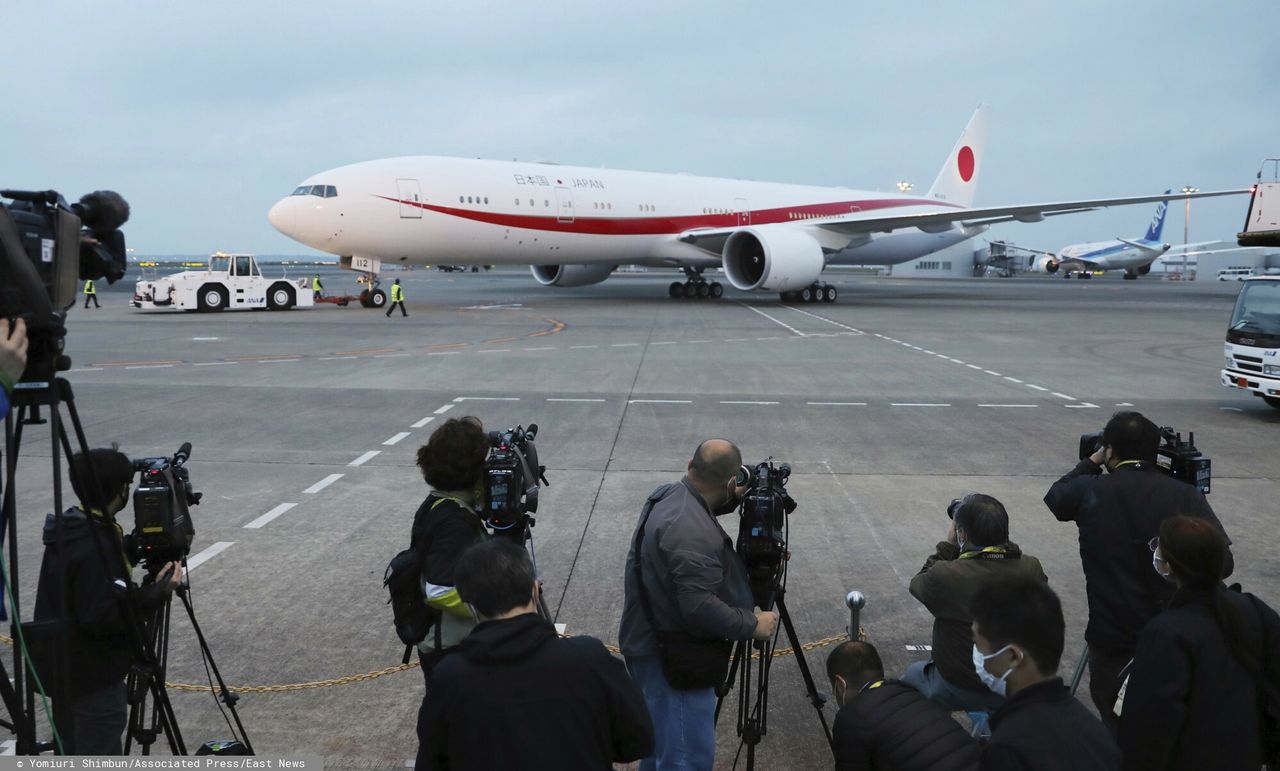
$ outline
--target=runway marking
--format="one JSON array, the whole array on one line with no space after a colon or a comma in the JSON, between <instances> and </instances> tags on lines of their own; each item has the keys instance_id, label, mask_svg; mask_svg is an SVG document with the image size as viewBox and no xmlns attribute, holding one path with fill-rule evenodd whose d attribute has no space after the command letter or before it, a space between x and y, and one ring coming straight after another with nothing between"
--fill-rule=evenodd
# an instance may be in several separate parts
<instances>
[{"instance_id":1,"label":"runway marking","mask_svg":"<svg viewBox=\"0 0 1280 771\"><path fill-rule=\"evenodd\" d=\"M926 354L931 355L938 355L934 352L929 350L924 349L920 349Z\"/></svg>"},{"instance_id":2,"label":"runway marking","mask_svg":"<svg viewBox=\"0 0 1280 771\"><path fill-rule=\"evenodd\" d=\"M356 356L332 356L328 357L320 357L316 360L322 361L341 360L351 360L359 358Z\"/></svg>"},{"instance_id":3,"label":"runway marking","mask_svg":"<svg viewBox=\"0 0 1280 771\"><path fill-rule=\"evenodd\" d=\"M749 338L731 338L723 341L724 342L744 342L749 340Z\"/></svg>"},{"instance_id":4,"label":"runway marking","mask_svg":"<svg viewBox=\"0 0 1280 771\"><path fill-rule=\"evenodd\" d=\"M280 358L278 359L267 359L257 360L253 363L263 364L286 363L295 363L301 359L295 358Z\"/></svg>"},{"instance_id":5,"label":"runway marking","mask_svg":"<svg viewBox=\"0 0 1280 771\"><path fill-rule=\"evenodd\" d=\"M280 504L264 514L243 526L246 529L260 529L297 505L296 503L290 502Z\"/></svg>"},{"instance_id":6,"label":"runway marking","mask_svg":"<svg viewBox=\"0 0 1280 771\"><path fill-rule=\"evenodd\" d=\"M134 361L112 362L95 362L93 366L104 367L127 367L131 365L140 365L181 364L183 360L152 360L150 361Z\"/></svg>"},{"instance_id":7,"label":"runway marking","mask_svg":"<svg viewBox=\"0 0 1280 771\"><path fill-rule=\"evenodd\" d=\"M462 353L459 351L436 351L432 352L428 352L427 355L429 356L452 355L456 355Z\"/></svg>"},{"instance_id":8,"label":"runway marking","mask_svg":"<svg viewBox=\"0 0 1280 771\"><path fill-rule=\"evenodd\" d=\"M916 645L908 644L904 646L905 650L913 652L928 652L932 651L932 645Z\"/></svg>"},{"instance_id":9,"label":"runway marking","mask_svg":"<svg viewBox=\"0 0 1280 771\"><path fill-rule=\"evenodd\" d=\"M1044 392L1048 392L1050 389L1040 386L1034 384L1026 383L1025 385L1029 388L1039 391Z\"/></svg>"},{"instance_id":10,"label":"runway marking","mask_svg":"<svg viewBox=\"0 0 1280 771\"><path fill-rule=\"evenodd\" d=\"M976 370L982 370L980 369L982 368L977 365L971 364L966 364L967 367Z\"/></svg>"},{"instance_id":11,"label":"runway marking","mask_svg":"<svg viewBox=\"0 0 1280 771\"><path fill-rule=\"evenodd\" d=\"M186 564L186 569L188 573L232 546L235 542L216 542L195 555L188 558Z\"/></svg>"},{"instance_id":12,"label":"runway marking","mask_svg":"<svg viewBox=\"0 0 1280 771\"><path fill-rule=\"evenodd\" d=\"M630 342L628 343L619 343L611 344L610 348L611 347L617 348L618 347L633 347L641 345L637 342Z\"/></svg>"},{"instance_id":13,"label":"runway marking","mask_svg":"<svg viewBox=\"0 0 1280 771\"><path fill-rule=\"evenodd\" d=\"M165 368L171 368L175 366L172 364L155 364L151 365L134 365L126 366L125 369L130 370L148 369Z\"/></svg>"},{"instance_id":14,"label":"runway marking","mask_svg":"<svg viewBox=\"0 0 1280 771\"><path fill-rule=\"evenodd\" d=\"M776 405L780 402L774 401L746 401L722 400L719 404L730 405Z\"/></svg>"},{"instance_id":15,"label":"runway marking","mask_svg":"<svg viewBox=\"0 0 1280 771\"><path fill-rule=\"evenodd\" d=\"M650 345L656 346L659 345L676 345L680 341L659 341L650 343Z\"/></svg>"},{"instance_id":16,"label":"runway marking","mask_svg":"<svg viewBox=\"0 0 1280 771\"><path fill-rule=\"evenodd\" d=\"M890 406L899 407L949 407L953 405L947 403L891 403Z\"/></svg>"},{"instance_id":17,"label":"runway marking","mask_svg":"<svg viewBox=\"0 0 1280 771\"><path fill-rule=\"evenodd\" d=\"M794 311L814 318L827 323L861 335L865 334L863 331L811 312L788 305L784 305L789 309Z\"/></svg>"},{"instance_id":18,"label":"runway marking","mask_svg":"<svg viewBox=\"0 0 1280 771\"><path fill-rule=\"evenodd\" d=\"M521 401L520 397L471 397L465 396L463 397L457 397L453 400L455 403L459 403L467 401ZM438 415L442 410L437 410Z\"/></svg>"},{"instance_id":19,"label":"runway marking","mask_svg":"<svg viewBox=\"0 0 1280 771\"><path fill-rule=\"evenodd\" d=\"M984 368L983 372L990 375L997 377L1003 377L1000 373L990 370Z\"/></svg>"},{"instance_id":20,"label":"runway marking","mask_svg":"<svg viewBox=\"0 0 1280 771\"><path fill-rule=\"evenodd\" d=\"M410 425L413 428L421 428L423 427L435 419L435 416L427 416Z\"/></svg>"},{"instance_id":21,"label":"runway marking","mask_svg":"<svg viewBox=\"0 0 1280 771\"><path fill-rule=\"evenodd\" d=\"M675 400L653 399L632 399L628 400L629 404L645 403L658 404L691 404L692 400Z\"/></svg>"},{"instance_id":22,"label":"runway marking","mask_svg":"<svg viewBox=\"0 0 1280 771\"><path fill-rule=\"evenodd\" d=\"M228 360L244 362L285 360L298 360L304 358L299 354L283 354L279 355L257 355L235 356L227 357Z\"/></svg>"},{"instance_id":23,"label":"runway marking","mask_svg":"<svg viewBox=\"0 0 1280 771\"><path fill-rule=\"evenodd\" d=\"M66 370L70 373L79 372L94 372L101 371L104 369L99 367L95 368L89 367L91 368L81 368Z\"/></svg>"},{"instance_id":24,"label":"runway marking","mask_svg":"<svg viewBox=\"0 0 1280 771\"><path fill-rule=\"evenodd\" d=\"M953 358L948 359L954 363L961 364L965 364L965 362L961 360Z\"/></svg>"},{"instance_id":25,"label":"runway marking","mask_svg":"<svg viewBox=\"0 0 1280 771\"><path fill-rule=\"evenodd\" d=\"M804 333L798 330L773 316L745 303L740 301L735 301L740 305L758 314L790 331L795 335L801 337L805 337ZM757 338L760 339L770 339L768 338Z\"/></svg>"},{"instance_id":26,"label":"runway marking","mask_svg":"<svg viewBox=\"0 0 1280 771\"><path fill-rule=\"evenodd\" d=\"M457 405L453 404L447 404L434 411L434 415L440 415L445 413L452 409Z\"/></svg>"},{"instance_id":27,"label":"runway marking","mask_svg":"<svg viewBox=\"0 0 1280 771\"><path fill-rule=\"evenodd\" d=\"M1223 411L1243 412L1242 408L1232 407L1220 407L1219 409ZM1116 405L1119 406L1121 405Z\"/></svg>"},{"instance_id":28,"label":"runway marking","mask_svg":"<svg viewBox=\"0 0 1280 771\"><path fill-rule=\"evenodd\" d=\"M521 349L526 352L531 352L544 351L555 350L555 346L549 346L545 347L529 347Z\"/></svg>"},{"instance_id":29,"label":"runway marking","mask_svg":"<svg viewBox=\"0 0 1280 771\"><path fill-rule=\"evenodd\" d=\"M807 405L812 406L867 406L867 402L806 402Z\"/></svg>"},{"instance_id":30,"label":"runway marking","mask_svg":"<svg viewBox=\"0 0 1280 771\"><path fill-rule=\"evenodd\" d=\"M1086 409L1097 408L1099 407L1099 405L1087 402L1083 402L1079 404L1068 404L1063 406L1070 408Z\"/></svg>"},{"instance_id":31,"label":"runway marking","mask_svg":"<svg viewBox=\"0 0 1280 771\"><path fill-rule=\"evenodd\" d=\"M479 350L476 352L480 354L497 353L510 352L512 349L484 349L483 350Z\"/></svg>"},{"instance_id":32,"label":"runway marking","mask_svg":"<svg viewBox=\"0 0 1280 771\"><path fill-rule=\"evenodd\" d=\"M1019 384L1023 384L1025 381L1009 376L1004 376L1004 379L1011 382Z\"/></svg>"},{"instance_id":33,"label":"runway marking","mask_svg":"<svg viewBox=\"0 0 1280 771\"><path fill-rule=\"evenodd\" d=\"M396 353L392 354L378 354L373 358L388 358L403 357L407 357L411 355L410 353Z\"/></svg>"},{"instance_id":34,"label":"runway marking","mask_svg":"<svg viewBox=\"0 0 1280 771\"><path fill-rule=\"evenodd\" d=\"M398 432L398 433L389 438L382 443L385 446L392 446L397 444L405 438L412 434L409 432Z\"/></svg>"},{"instance_id":35,"label":"runway marking","mask_svg":"<svg viewBox=\"0 0 1280 771\"><path fill-rule=\"evenodd\" d=\"M1052 395L1068 401L1075 401L1075 397L1071 396L1058 392L1052 392Z\"/></svg>"},{"instance_id":36,"label":"runway marking","mask_svg":"<svg viewBox=\"0 0 1280 771\"><path fill-rule=\"evenodd\" d=\"M597 348L600 346L592 344L594 345L576 345L568 346L572 349L582 349Z\"/></svg>"},{"instance_id":37,"label":"runway marking","mask_svg":"<svg viewBox=\"0 0 1280 771\"><path fill-rule=\"evenodd\" d=\"M981 403L976 406L984 408L1036 408L1040 405L1032 404L1008 404L986 403Z\"/></svg>"},{"instance_id":38,"label":"runway marking","mask_svg":"<svg viewBox=\"0 0 1280 771\"><path fill-rule=\"evenodd\" d=\"M217 337L193 337L192 340L195 341L217 341L220 339Z\"/></svg>"},{"instance_id":39,"label":"runway marking","mask_svg":"<svg viewBox=\"0 0 1280 771\"><path fill-rule=\"evenodd\" d=\"M381 453L379 450L372 450L366 452L348 464L350 466L356 467L364 464Z\"/></svg>"},{"instance_id":40,"label":"runway marking","mask_svg":"<svg viewBox=\"0 0 1280 771\"><path fill-rule=\"evenodd\" d=\"M1134 404L1126 402L1124 403L1118 403L1114 406L1125 407L1130 407L1134 406Z\"/></svg>"},{"instance_id":41,"label":"runway marking","mask_svg":"<svg viewBox=\"0 0 1280 771\"><path fill-rule=\"evenodd\" d=\"M236 365L240 362L230 361L219 361L215 362L199 362L194 364L194 366L223 366Z\"/></svg>"},{"instance_id":42,"label":"runway marking","mask_svg":"<svg viewBox=\"0 0 1280 771\"><path fill-rule=\"evenodd\" d=\"M606 402L606 399L600 398L547 398L546 401L551 402L599 402L601 403Z\"/></svg>"},{"instance_id":43,"label":"runway marking","mask_svg":"<svg viewBox=\"0 0 1280 771\"><path fill-rule=\"evenodd\" d=\"M343 477L345 475L338 473L327 475L324 479L323 479L303 491L304 494L316 494Z\"/></svg>"},{"instance_id":44,"label":"runway marking","mask_svg":"<svg viewBox=\"0 0 1280 771\"><path fill-rule=\"evenodd\" d=\"M690 340L686 341L686 344L701 344L710 343L714 341L703 339L699 339L697 340Z\"/></svg>"},{"instance_id":45,"label":"runway marking","mask_svg":"<svg viewBox=\"0 0 1280 771\"><path fill-rule=\"evenodd\" d=\"M332 353L335 356L354 356L370 354L385 353L395 352L400 349L392 347L383 347L379 348L358 350L341 351Z\"/></svg>"}]
</instances>

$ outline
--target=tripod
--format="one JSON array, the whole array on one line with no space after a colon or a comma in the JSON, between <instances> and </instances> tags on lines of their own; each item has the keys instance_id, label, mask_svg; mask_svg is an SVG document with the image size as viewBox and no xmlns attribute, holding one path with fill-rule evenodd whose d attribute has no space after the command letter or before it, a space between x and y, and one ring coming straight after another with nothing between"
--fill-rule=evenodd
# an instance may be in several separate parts
<instances>
[{"instance_id":1,"label":"tripod","mask_svg":"<svg viewBox=\"0 0 1280 771\"><path fill-rule=\"evenodd\" d=\"M747 770L754 770L755 748L767 733L768 723L768 690L771 665L776 643L776 633L773 641L739 641L735 647L728 676L723 686L717 689L717 702L715 714L717 722L725 698L731 689L736 675L739 681L740 696L736 730L747 750ZM779 581L769 588L768 596L773 598L772 605L776 608L799 666L809 699L816 712L829 746L833 740L823 712L826 697L817 690L784 600L785 587ZM758 666L753 664L752 646L758 651L760 659Z\"/></svg>"},{"instance_id":2,"label":"tripod","mask_svg":"<svg viewBox=\"0 0 1280 771\"><path fill-rule=\"evenodd\" d=\"M535 549L532 529L536 524L535 518L528 513L523 513L517 525L503 529L494 529L495 536L508 538L514 543L528 551L534 567L534 572L538 580L539 591L538 596L538 613L548 622L554 621L541 590L541 583Z\"/></svg>"}]
</instances>

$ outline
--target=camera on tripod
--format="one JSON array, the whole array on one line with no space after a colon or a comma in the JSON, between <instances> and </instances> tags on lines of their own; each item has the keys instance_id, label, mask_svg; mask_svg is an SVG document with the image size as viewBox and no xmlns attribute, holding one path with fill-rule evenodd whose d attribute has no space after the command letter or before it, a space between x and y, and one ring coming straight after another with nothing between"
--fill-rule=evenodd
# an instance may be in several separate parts
<instances>
[{"instance_id":1,"label":"camera on tripod","mask_svg":"<svg viewBox=\"0 0 1280 771\"><path fill-rule=\"evenodd\" d=\"M747 488L741 503L739 528L736 549L745 564L756 604L763 609L770 609L773 604L773 595L781 579L787 556L787 516L798 506L785 488L792 470L788 463L774 464L771 457L751 468L741 467L735 485Z\"/></svg>"},{"instance_id":2,"label":"camera on tripod","mask_svg":"<svg viewBox=\"0 0 1280 771\"><path fill-rule=\"evenodd\" d=\"M78 280L106 278L112 284L124 276L127 266L125 239L119 228L129 219L129 204L113 191L99 191L85 195L78 203L70 204L56 191L0 190L0 197L12 200L9 204L0 203L0 317L26 317L30 342L25 382L42 382L52 379L54 373L70 368L70 360L63 354L66 310L75 302Z\"/></svg>"},{"instance_id":3,"label":"camera on tripod","mask_svg":"<svg viewBox=\"0 0 1280 771\"><path fill-rule=\"evenodd\" d=\"M535 523L529 513L537 513L539 486L549 484L545 477L545 467L539 464L535 442L538 426L531 423L527 429L519 426L501 431L489 431L490 451L484 465L483 476L484 500L484 521L498 534L510 534L523 544L526 527Z\"/></svg>"},{"instance_id":4,"label":"camera on tripod","mask_svg":"<svg viewBox=\"0 0 1280 771\"><path fill-rule=\"evenodd\" d=\"M1180 433L1168 426L1159 427L1161 440L1156 455L1156 467L1170 477L1192 485L1206 495L1210 493L1211 485L1211 459L1203 455L1194 445L1194 432L1189 432L1188 437L1184 442ZM1081 435L1079 445L1079 459L1083 460L1104 446L1103 431Z\"/></svg>"},{"instance_id":5,"label":"camera on tripod","mask_svg":"<svg viewBox=\"0 0 1280 771\"><path fill-rule=\"evenodd\" d=\"M183 560L189 552L195 531L188 508L199 504L203 494L193 490L185 464L191 454L190 442L183 444L173 456L152 457L134 460L134 471L140 475L138 485L133 494L135 528L130 539L133 561L142 564L149 570L156 569L169 562Z\"/></svg>"}]
</instances>

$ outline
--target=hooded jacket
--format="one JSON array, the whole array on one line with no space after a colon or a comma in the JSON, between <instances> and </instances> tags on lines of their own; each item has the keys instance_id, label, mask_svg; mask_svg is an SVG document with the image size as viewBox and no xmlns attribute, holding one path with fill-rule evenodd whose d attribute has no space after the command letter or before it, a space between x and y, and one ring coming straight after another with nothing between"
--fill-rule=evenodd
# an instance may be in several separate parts
<instances>
[{"instance_id":1,"label":"hooded jacket","mask_svg":"<svg viewBox=\"0 0 1280 771\"><path fill-rule=\"evenodd\" d=\"M559 638L552 624L533 613L480 623L434 670L431 691L425 703L427 725L424 755L429 769L461 769L517 771L521 769L602 770L651 755L653 748L653 729L642 693L629 677L621 661L610 655L600 641L590 637Z\"/></svg>"},{"instance_id":2,"label":"hooded jacket","mask_svg":"<svg viewBox=\"0 0 1280 771\"><path fill-rule=\"evenodd\" d=\"M56 519L52 513L47 516L43 531L44 552L34 613L34 621L51 621L61 616L63 585L66 592L66 606L69 617L69 691L72 697L78 697L124 681L133 660L132 638L122 603L128 602L126 587L130 581L131 566L121 550L119 526L98 516L91 517L78 508L70 508L61 517L62 555L59 559ZM161 586L152 584L136 592L139 609L143 611L161 606L166 596ZM56 645L51 640L41 645L40 668L50 674Z\"/></svg>"},{"instance_id":3,"label":"hooded jacket","mask_svg":"<svg viewBox=\"0 0 1280 771\"><path fill-rule=\"evenodd\" d=\"M989 717L992 734L984 751L981 766L983 771L1119 771L1120 753L1112 736L1099 719L1074 697L1061 679L1056 677L1027 687L1013 695Z\"/></svg>"}]
</instances>

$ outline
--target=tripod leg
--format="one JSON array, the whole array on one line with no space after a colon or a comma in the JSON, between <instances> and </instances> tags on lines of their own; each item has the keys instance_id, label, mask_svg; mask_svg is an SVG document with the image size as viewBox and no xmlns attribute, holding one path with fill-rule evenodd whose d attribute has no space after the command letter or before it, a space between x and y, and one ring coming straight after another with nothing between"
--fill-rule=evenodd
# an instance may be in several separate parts
<instances>
[{"instance_id":1,"label":"tripod leg","mask_svg":"<svg viewBox=\"0 0 1280 771\"><path fill-rule=\"evenodd\" d=\"M193 629L196 634L199 645L214 677L218 684L220 697L232 714L241 740L249 754L254 754L253 749L235 706L239 697L227 688L225 681L222 677L198 622L186 586L180 586L177 593L181 599Z\"/></svg>"},{"instance_id":2,"label":"tripod leg","mask_svg":"<svg viewBox=\"0 0 1280 771\"><path fill-rule=\"evenodd\" d=\"M743 657L747 645L747 641L738 641L735 645L734 652L732 656L731 663L725 683L717 689L717 702L715 710L715 721L717 725L723 703L725 698L732 689L732 685Z\"/></svg>"},{"instance_id":3,"label":"tripod leg","mask_svg":"<svg viewBox=\"0 0 1280 771\"><path fill-rule=\"evenodd\" d=\"M793 625L790 615L786 607L783 596L784 592L779 591L776 604L795 657L796 657L810 700L816 710L826 738L830 746L832 740L832 736L823 712L825 698L818 690L813 679Z\"/></svg>"}]
</instances>

